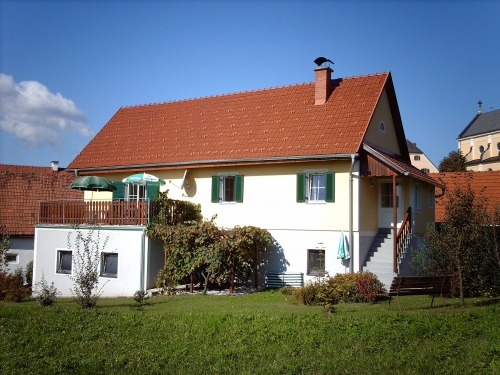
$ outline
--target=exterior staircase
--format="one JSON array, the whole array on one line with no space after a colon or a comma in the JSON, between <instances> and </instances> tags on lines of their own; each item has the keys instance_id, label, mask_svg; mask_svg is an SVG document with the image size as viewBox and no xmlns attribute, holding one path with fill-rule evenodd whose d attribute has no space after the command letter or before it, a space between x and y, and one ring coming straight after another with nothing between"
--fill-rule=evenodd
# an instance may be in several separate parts
<instances>
[{"instance_id":1,"label":"exterior staircase","mask_svg":"<svg viewBox=\"0 0 500 375\"><path fill-rule=\"evenodd\" d=\"M393 248L393 236L391 228L380 228L373 242L365 260L362 270L365 271L369 271L377 275L380 281L385 285L386 289L390 287L393 277L398 275L393 272L393 261L394 257Z\"/></svg>"}]
</instances>

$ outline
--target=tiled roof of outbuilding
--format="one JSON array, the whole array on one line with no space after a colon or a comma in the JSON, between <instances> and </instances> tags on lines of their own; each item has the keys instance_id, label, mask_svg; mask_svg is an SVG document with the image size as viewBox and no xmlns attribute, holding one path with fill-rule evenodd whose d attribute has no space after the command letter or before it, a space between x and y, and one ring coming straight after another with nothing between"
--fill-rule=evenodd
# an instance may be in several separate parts
<instances>
[{"instance_id":1,"label":"tiled roof of outbuilding","mask_svg":"<svg viewBox=\"0 0 500 375\"><path fill-rule=\"evenodd\" d=\"M431 173L428 175L446 186L446 189L454 190L456 185L463 188L469 183L474 191L477 195L484 194L484 196L488 198L490 208L494 207L495 204L500 204L500 189L498 189L498 182L500 179L500 171L489 171L485 172L457 172L435 173ZM436 199L435 222L442 222L445 214L445 196Z\"/></svg>"},{"instance_id":2,"label":"tiled roof of outbuilding","mask_svg":"<svg viewBox=\"0 0 500 375\"><path fill-rule=\"evenodd\" d=\"M230 160L340 154L356 153L360 149L362 141L381 94L390 76L390 72L332 80L333 91L325 105L315 105L315 83L309 83L171 102L126 107L122 107L69 165L69 169L104 169L183 164L197 165Z\"/></svg>"},{"instance_id":3,"label":"tiled roof of outbuilding","mask_svg":"<svg viewBox=\"0 0 500 375\"><path fill-rule=\"evenodd\" d=\"M51 167L21 166L0 164L0 190L2 193L0 196L0 225L5 225L12 236L30 236L34 235L34 227L38 218L38 202L42 200L77 199L83 199L83 191L69 190L69 184L77 178L72 173L68 173L61 169L57 172L53 172Z\"/></svg>"}]
</instances>

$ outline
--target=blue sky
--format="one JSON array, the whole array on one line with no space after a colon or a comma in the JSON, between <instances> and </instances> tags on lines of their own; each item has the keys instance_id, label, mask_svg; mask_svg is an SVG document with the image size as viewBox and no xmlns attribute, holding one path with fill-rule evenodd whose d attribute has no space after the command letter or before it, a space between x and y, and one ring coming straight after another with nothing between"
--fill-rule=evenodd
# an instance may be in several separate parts
<instances>
[{"instance_id":1,"label":"blue sky","mask_svg":"<svg viewBox=\"0 0 500 375\"><path fill-rule=\"evenodd\" d=\"M333 77L343 77L391 71L407 138L416 143L436 165L451 151L457 149L456 138L477 112L479 99L485 111L500 109L500 1L176 1L0 1L0 163L49 166L51 160L59 160L61 166L66 167L121 106L161 102L314 81L314 58L324 56L335 62Z\"/></svg>"}]
</instances>

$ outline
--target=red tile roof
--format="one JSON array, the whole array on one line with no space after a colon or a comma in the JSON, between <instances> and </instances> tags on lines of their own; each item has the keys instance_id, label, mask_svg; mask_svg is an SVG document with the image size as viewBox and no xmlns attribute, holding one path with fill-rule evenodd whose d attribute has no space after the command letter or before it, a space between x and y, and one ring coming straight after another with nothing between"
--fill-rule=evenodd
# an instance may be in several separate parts
<instances>
[{"instance_id":1,"label":"red tile roof","mask_svg":"<svg viewBox=\"0 0 500 375\"><path fill-rule=\"evenodd\" d=\"M174 165L179 163L197 165L223 161L268 158L356 153L360 148L366 130L385 85L390 78L390 72L332 80L333 91L325 105L315 105L315 83L309 83L186 100L121 108L71 163L69 169L108 169L124 167L145 167Z\"/></svg>"},{"instance_id":2,"label":"red tile roof","mask_svg":"<svg viewBox=\"0 0 500 375\"><path fill-rule=\"evenodd\" d=\"M489 208L491 209L496 203L500 204L500 191L498 183L500 180L500 171L489 171L485 172L457 172L435 173L430 173L429 176L444 184L446 189L455 189L455 186L465 187L469 182L477 195L484 193L484 196L489 199ZM444 217L445 211L446 195L436 199L436 222L442 222Z\"/></svg>"},{"instance_id":3,"label":"red tile roof","mask_svg":"<svg viewBox=\"0 0 500 375\"><path fill-rule=\"evenodd\" d=\"M34 236L34 227L38 218L38 201L43 200L76 199L83 200L83 192L69 189L69 184L76 179L75 174L66 172L62 168L57 172L53 172L51 167L47 167L21 166L0 164L0 189L2 193L0 196L0 225L5 225L12 236Z\"/></svg>"}]
</instances>

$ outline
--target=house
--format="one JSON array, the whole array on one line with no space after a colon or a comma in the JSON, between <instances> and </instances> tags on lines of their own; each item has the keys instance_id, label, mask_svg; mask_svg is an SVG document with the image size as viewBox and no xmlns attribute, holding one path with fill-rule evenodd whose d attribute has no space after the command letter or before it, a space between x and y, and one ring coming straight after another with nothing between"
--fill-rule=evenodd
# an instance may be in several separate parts
<instances>
[{"instance_id":1,"label":"house","mask_svg":"<svg viewBox=\"0 0 500 375\"><path fill-rule=\"evenodd\" d=\"M423 172L427 174L432 173L436 173L439 171L436 167L424 153L418 148L416 143L413 143L407 139L407 145L411 160L412 165L419 169Z\"/></svg>"},{"instance_id":2,"label":"house","mask_svg":"<svg viewBox=\"0 0 500 375\"><path fill-rule=\"evenodd\" d=\"M7 255L9 262L7 272L13 272L18 268L25 270L27 264L33 260L35 226L39 221L39 202L46 200L83 200L83 192L68 189L69 185L75 178L74 174L68 173L62 168L58 168L58 161L53 161L51 167L24 166L0 164L0 188L2 192L0 199L0 225L5 226L10 235L11 247Z\"/></svg>"},{"instance_id":3,"label":"house","mask_svg":"<svg viewBox=\"0 0 500 375\"><path fill-rule=\"evenodd\" d=\"M150 173L167 182L158 188L162 191L169 189L170 198L182 199L201 205L203 217L217 216L216 223L221 226L252 225L267 229L275 238L275 246L262 261L259 272L262 283L267 272L303 274L304 282L326 271L333 274L365 269L374 271L387 285L395 274L409 272L407 249L417 243L425 231L426 223L434 221L434 188L440 184L411 164L391 72L332 79L332 68L321 66L314 70L315 82L163 103L122 107L69 165L68 169L80 175L101 175L117 182L118 190L114 193L99 193L99 198L113 205L117 202L146 202L152 187L141 189L120 182L133 173ZM162 246L143 235L146 221L120 226L107 207L94 218L102 217L101 236L109 236L107 247L117 263L117 272L108 277L104 295L132 294L136 289L154 287L154 277L163 264ZM48 280L67 288L67 279L58 274L59 253L75 251L66 247L66 237L72 227L54 223L58 218L50 218L36 227L35 279L43 272ZM348 259L337 259L338 248L341 238L345 239L350 255Z\"/></svg>"},{"instance_id":4,"label":"house","mask_svg":"<svg viewBox=\"0 0 500 375\"><path fill-rule=\"evenodd\" d=\"M485 196L488 200L488 208L492 214L495 205L500 204L500 189L498 189L498 182L500 179L500 171L487 171L483 172L451 172L430 174L430 176L438 181L448 189L454 190L457 186L463 189L470 185L477 196ZM438 199L436 199L436 214L435 222L439 223L443 222L445 214L446 197L438 191Z\"/></svg>"},{"instance_id":5,"label":"house","mask_svg":"<svg viewBox=\"0 0 500 375\"><path fill-rule=\"evenodd\" d=\"M483 113L481 106L482 102L478 102L479 106L478 112L475 116L460 134L457 139L459 149L465 157L466 161L465 165L467 170L478 171L496 171L500 170L500 110L496 110Z\"/></svg>"}]
</instances>

